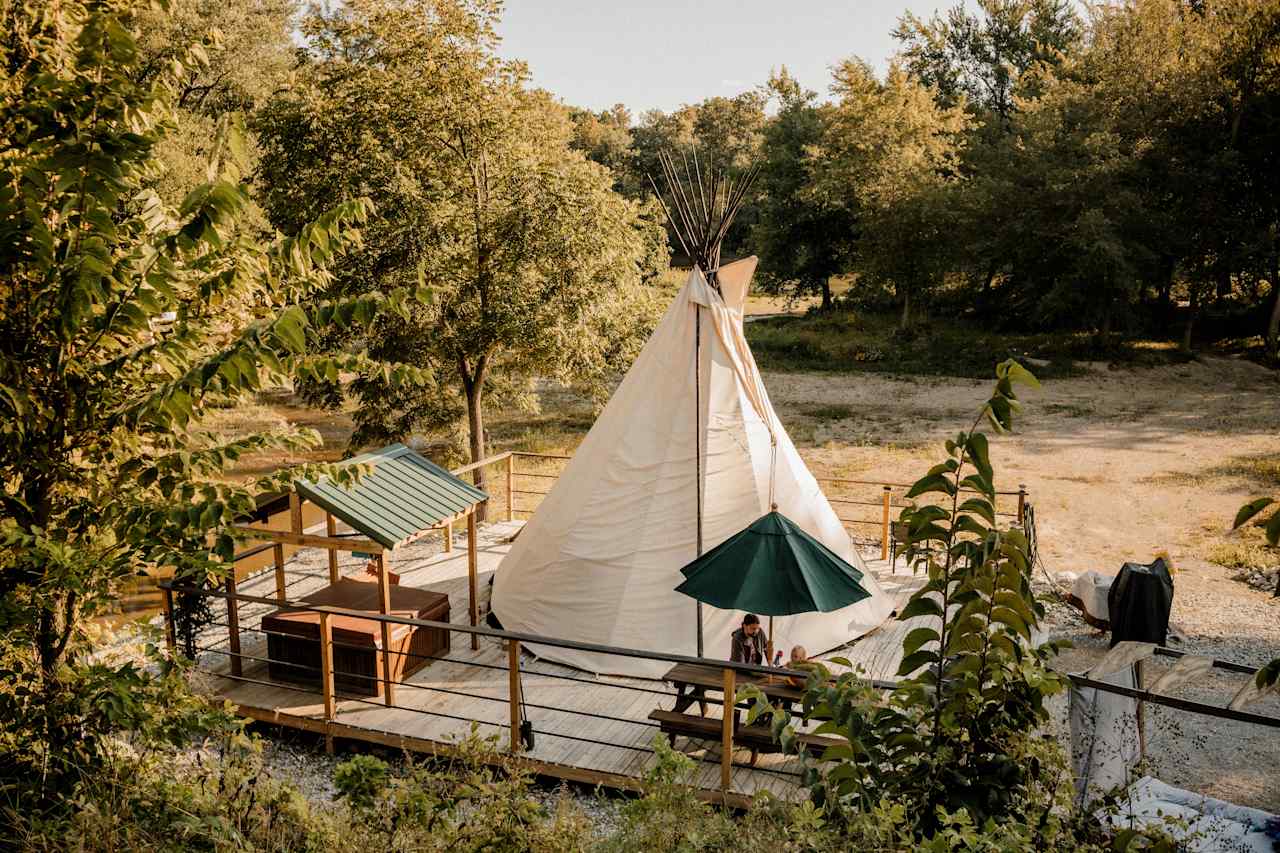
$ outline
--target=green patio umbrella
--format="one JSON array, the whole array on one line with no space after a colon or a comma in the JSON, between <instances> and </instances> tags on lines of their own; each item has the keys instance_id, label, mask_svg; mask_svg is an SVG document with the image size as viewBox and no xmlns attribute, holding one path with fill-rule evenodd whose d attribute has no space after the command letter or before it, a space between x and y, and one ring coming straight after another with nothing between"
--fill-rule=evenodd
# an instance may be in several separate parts
<instances>
[{"instance_id":1,"label":"green patio umbrella","mask_svg":"<svg viewBox=\"0 0 1280 853\"><path fill-rule=\"evenodd\" d=\"M675 590L702 602L726 610L740 610L772 616L835 611L871 596L860 583L863 573L807 533L775 509L681 569L686 579Z\"/></svg>"}]
</instances>

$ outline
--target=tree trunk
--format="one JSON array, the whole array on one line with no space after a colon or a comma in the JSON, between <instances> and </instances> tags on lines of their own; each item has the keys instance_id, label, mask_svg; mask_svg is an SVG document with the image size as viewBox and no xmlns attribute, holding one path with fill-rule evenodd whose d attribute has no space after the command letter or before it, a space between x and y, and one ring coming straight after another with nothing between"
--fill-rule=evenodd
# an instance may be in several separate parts
<instances>
[{"instance_id":1,"label":"tree trunk","mask_svg":"<svg viewBox=\"0 0 1280 853\"><path fill-rule=\"evenodd\" d=\"M482 402L484 385L487 377L488 355L481 355L476 361L473 370L466 357L459 356L458 369L466 400L468 420L471 463L478 462L486 456L486 446ZM479 467L472 470L472 481L475 486L483 491L485 489L486 479L484 468ZM477 522L484 522L486 517L485 504L477 507L476 516Z\"/></svg>"},{"instance_id":2,"label":"tree trunk","mask_svg":"<svg viewBox=\"0 0 1280 853\"><path fill-rule=\"evenodd\" d=\"M1217 302L1221 302L1231 295L1232 288L1231 269L1224 268L1219 271L1218 276L1216 294Z\"/></svg>"},{"instance_id":3,"label":"tree trunk","mask_svg":"<svg viewBox=\"0 0 1280 853\"><path fill-rule=\"evenodd\" d=\"M1158 287L1158 298L1159 309L1163 316L1163 320L1166 324L1173 316L1172 289L1175 267L1173 259L1167 256L1161 259L1160 276Z\"/></svg>"},{"instance_id":4,"label":"tree trunk","mask_svg":"<svg viewBox=\"0 0 1280 853\"><path fill-rule=\"evenodd\" d=\"M1200 310L1199 301L1199 285L1193 283L1190 291L1189 308L1183 332L1182 351L1188 353L1192 352L1192 340L1195 321Z\"/></svg>"},{"instance_id":5,"label":"tree trunk","mask_svg":"<svg viewBox=\"0 0 1280 853\"><path fill-rule=\"evenodd\" d=\"M466 383L466 396L469 431L470 454L472 463L478 462L486 456L483 413L481 402L483 386L483 379L479 381ZM485 490L486 480L484 468L480 467L472 470L472 481L479 490ZM481 503L476 512L476 520L482 523L485 519L485 505Z\"/></svg>"},{"instance_id":6,"label":"tree trunk","mask_svg":"<svg viewBox=\"0 0 1280 853\"><path fill-rule=\"evenodd\" d=\"M822 300L821 308L825 311L832 308L833 302L830 281L830 277L823 277L821 284Z\"/></svg>"},{"instance_id":7,"label":"tree trunk","mask_svg":"<svg viewBox=\"0 0 1280 853\"><path fill-rule=\"evenodd\" d=\"M1280 259L1273 259L1273 268L1271 274L1272 296L1272 305L1266 338L1268 356L1274 363L1280 363Z\"/></svg>"},{"instance_id":8,"label":"tree trunk","mask_svg":"<svg viewBox=\"0 0 1280 853\"><path fill-rule=\"evenodd\" d=\"M909 290L904 289L903 296L902 310L899 327L901 331L906 331L910 325L910 311L911 299Z\"/></svg>"}]
</instances>

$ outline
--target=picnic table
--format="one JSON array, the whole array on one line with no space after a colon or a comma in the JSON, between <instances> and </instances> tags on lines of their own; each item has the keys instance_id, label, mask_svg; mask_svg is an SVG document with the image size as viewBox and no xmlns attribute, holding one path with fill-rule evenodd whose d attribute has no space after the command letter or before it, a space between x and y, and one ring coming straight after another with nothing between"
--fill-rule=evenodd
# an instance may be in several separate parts
<instances>
[{"instance_id":1,"label":"picnic table","mask_svg":"<svg viewBox=\"0 0 1280 853\"><path fill-rule=\"evenodd\" d=\"M655 709L649 716L670 739L673 746L677 735L714 741L722 736L722 720L706 717L706 695L708 691L720 693L724 691L723 668L696 664L677 664L666 673L663 680L671 683L678 689L674 710ZM751 750L750 764L754 765L760 752L777 752L769 726L758 723L746 726L739 725L739 710L733 709L733 742ZM804 690L792 685L786 677L737 673L737 684L754 684L772 701L788 704L800 702ZM806 750L818 754L837 742L832 738L801 733L797 739ZM696 702L700 705L701 717L684 713ZM731 707L732 697L724 697L726 714Z\"/></svg>"},{"instance_id":2,"label":"picnic table","mask_svg":"<svg viewBox=\"0 0 1280 853\"><path fill-rule=\"evenodd\" d=\"M695 664L681 663L674 666L663 676L663 680L672 683L678 692L674 712L682 713L692 706L693 702L698 702L702 715L706 716L706 692L710 691L718 693L723 692L722 668ZM803 690L791 684L785 677L759 675L739 672L736 679L738 684L754 684L771 700L792 703L799 702L803 695Z\"/></svg>"}]
</instances>

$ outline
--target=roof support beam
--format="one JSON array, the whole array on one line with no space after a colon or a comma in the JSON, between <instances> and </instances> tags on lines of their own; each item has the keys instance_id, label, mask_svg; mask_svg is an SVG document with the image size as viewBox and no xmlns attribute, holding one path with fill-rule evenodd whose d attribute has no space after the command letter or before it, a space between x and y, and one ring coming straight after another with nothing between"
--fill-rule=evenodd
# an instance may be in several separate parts
<instances>
[{"instance_id":1,"label":"roof support beam","mask_svg":"<svg viewBox=\"0 0 1280 853\"><path fill-rule=\"evenodd\" d=\"M378 554L387 550L382 544L372 540L340 537L331 537L252 527L245 525L232 525L231 529L235 532L251 538L266 539L274 542L304 547L317 547L345 551Z\"/></svg>"}]
</instances>

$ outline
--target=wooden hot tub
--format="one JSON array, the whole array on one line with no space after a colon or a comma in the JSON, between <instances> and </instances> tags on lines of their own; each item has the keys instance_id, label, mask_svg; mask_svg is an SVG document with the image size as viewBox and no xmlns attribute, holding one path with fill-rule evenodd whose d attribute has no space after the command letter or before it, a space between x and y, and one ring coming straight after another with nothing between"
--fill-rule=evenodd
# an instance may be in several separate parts
<instances>
[{"instance_id":1,"label":"wooden hot tub","mask_svg":"<svg viewBox=\"0 0 1280 853\"><path fill-rule=\"evenodd\" d=\"M268 636L268 672L272 679L316 685L320 684L319 614L314 612L277 610L264 615L261 628ZM337 615L330 617L336 692L361 695L382 695L381 623L373 619ZM432 658L450 650L449 630L404 625L391 625L390 679L401 680L429 664ZM449 623L450 609L447 594L392 584L389 589L392 615ZM343 579L302 598L300 602L379 613L378 583Z\"/></svg>"}]
</instances>

